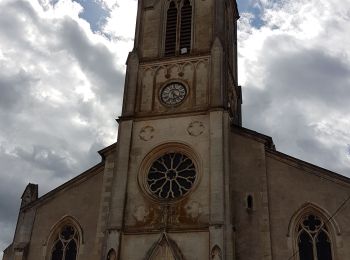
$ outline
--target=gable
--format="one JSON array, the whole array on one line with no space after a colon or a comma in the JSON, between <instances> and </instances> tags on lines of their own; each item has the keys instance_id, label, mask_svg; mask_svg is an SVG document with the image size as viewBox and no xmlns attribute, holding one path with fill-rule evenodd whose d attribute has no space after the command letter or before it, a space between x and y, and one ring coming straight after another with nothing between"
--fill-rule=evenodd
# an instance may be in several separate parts
<instances>
[{"instance_id":1,"label":"gable","mask_svg":"<svg viewBox=\"0 0 350 260\"><path fill-rule=\"evenodd\" d=\"M276 243L273 249L275 255L280 255L283 251L287 252L293 245L293 238L289 236L293 217L306 205L313 205L314 211L321 212L326 216L327 222L334 223L335 228L333 233L334 239L337 243L342 240L345 243L343 235L350 232L349 224L350 208L345 202L349 200L350 192L350 186L349 179L334 173L291 157L286 156L277 152L266 151L266 166L268 183L269 205L271 232L271 237ZM285 239L277 239L278 237ZM282 241L290 241L287 243Z\"/></svg>"},{"instance_id":2,"label":"gable","mask_svg":"<svg viewBox=\"0 0 350 260\"><path fill-rule=\"evenodd\" d=\"M33 224L32 235L28 259L35 259L35 256L40 255L44 252L46 254L50 254L50 249L49 236L55 227L62 219L69 218L75 219L83 232L86 239L84 242L84 247L93 248L95 240L100 204L103 179L103 167L100 167L92 173L82 180L70 183L65 187L59 187L59 189L43 198L35 205L36 210L35 219Z\"/></svg>"}]
</instances>

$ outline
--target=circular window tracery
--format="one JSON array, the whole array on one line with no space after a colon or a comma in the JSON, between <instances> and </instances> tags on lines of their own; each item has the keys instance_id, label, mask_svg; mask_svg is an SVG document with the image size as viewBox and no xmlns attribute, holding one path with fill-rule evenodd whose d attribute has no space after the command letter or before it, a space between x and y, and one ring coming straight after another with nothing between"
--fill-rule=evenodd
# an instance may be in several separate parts
<instances>
[{"instance_id":1,"label":"circular window tracery","mask_svg":"<svg viewBox=\"0 0 350 260\"><path fill-rule=\"evenodd\" d=\"M153 196L162 199L166 199L171 200L179 198L188 193L194 185L196 180L197 176L196 168L194 162L187 156L181 153L166 153L154 161L151 166L148 172L146 177L146 181L148 185L149 190Z\"/></svg>"}]
</instances>

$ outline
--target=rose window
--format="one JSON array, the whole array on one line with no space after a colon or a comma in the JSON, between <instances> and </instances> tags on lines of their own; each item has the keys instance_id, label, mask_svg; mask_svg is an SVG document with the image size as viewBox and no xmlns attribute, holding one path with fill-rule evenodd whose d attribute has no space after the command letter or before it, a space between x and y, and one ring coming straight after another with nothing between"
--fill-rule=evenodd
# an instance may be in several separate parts
<instances>
[{"instance_id":1,"label":"rose window","mask_svg":"<svg viewBox=\"0 0 350 260\"><path fill-rule=\"evenodd\" d=\"M185 155L180 153L169 153L162 156L153 162L147 175L147 182L150 192L155 196L161 199L175 199L180 197L186 194L193 186L197 177L196 170L195 166L192 160Z\"/></svg>"}]
</instances>

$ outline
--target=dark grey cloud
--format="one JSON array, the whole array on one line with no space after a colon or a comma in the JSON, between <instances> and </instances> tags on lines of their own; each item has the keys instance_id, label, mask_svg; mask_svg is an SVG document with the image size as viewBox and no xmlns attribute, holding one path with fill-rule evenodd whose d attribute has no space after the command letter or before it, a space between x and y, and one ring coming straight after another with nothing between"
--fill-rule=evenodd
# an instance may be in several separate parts
<instances>
[{"instance_id":1,"label":"dark grey cloud","mask_svg":"<svg viewBox=\"0 0 350 260\"><path fill-rule=\"evenodd\" d=\"M22 109L26 103L26 98L30 95L31 91L31 86L38 80L32 75L30 75L21 69L14 74L10 74L5 71L0 71L0 93L1 91L0 99L0 109L7 112L10 111L18 111Z\"/></svg>"},{"instance_id":2,"label":"dark grey cloud","mask_svg":"<svg viewBox=\"0 0 350 260\"><path fill-rule=\"evenodd\" d=\"M13 237L15 226L17 219L20 202L21 190L25 188L27 179L26 174L23 170L21 166L23 166L23 162L21 162L12 156L5 153L4 149L0 146L0 164L2 167L0 174L1 175L0 188L0 231L0 244L2 251L7 246L8 246ZM30 165L26 164L30 169L31 169Z\"/></svg>"},{"instance_id":3,"label":"dark grey cloud","mask_svg":"<svg viewBox=\"0 0 350 260\"><path fill-rule=\"evenodd\" d=\"M124 37L127 30L118 30L110 18L107 30L110 38L102 40L95 37L78 18L78 13L74 16L66 0L66 16L58 15L63 9L51 13L52 18L43 15L42 10L50 10L52 2L58 9L59 0L39 0L41 9L35 8L35 0L2 0L0 4L0 160L1 167L0 199L0 250L12 240L21 195L28 182L38 183L41 195L54 188L100 161L96 151L116 140L116 126L114 119L120 112L124 76L122 70L117 67L115 54L108 45L112 39L130 39L130 33ZM280 151L344 174L349 174L349 148L350 142L348 130L341 126L348 119L349 103L349 56L343 46L349 46L346 36L350 34L344 27L344 22L349 16L342 14L323 18L322 27L325 31L314 39L310 36L308 40L296 36L287 30L299 30L304 27L288 28L263 38L256 38L255 43L264 42L264 46L251 61L243 55L240 59L250 62L245 72L248 79L243 88L244 100L243 113L245 126L272 136ZM254 29L254 18L239 32L246 36L259 34ZM276 1L268 1L265 7L263 1L259 1L260 12L271 11ZM261 30L281 30L274 19L272 27L266 18ZM331 0L329 13L341 12L334 9L348 4ZM292 13L295 24L313 15ZM315 2L315 8L302 10L316 10L322 7ZM301 1L293 1L293 5L306 4ZM243 45L250 39L242 38ZM255 17L242 15L242 19ZM282 17L288 16L288 8ZM272 19L275 15L270 13L268 18ZM342 118L343 122L338 122L336 117ZM283 5L279 5L278 9L284 9ZM250 6L258 1L252 0ZM282 1L288 4L292 1ZM86 16L89 10L84 10Z\"/></svg>"},{"instance_id":4,"label":"dark grey cloud","mask_svg":"<svg viewBox=\"0 0 350 260\"><path fill-rule=\"evenodd\" d=\"M30 53L34 53L37 55L42 55L46 53L46 49L32 41L31 39L34 33L39 33L39 32L47 38L48 42L55 39L53 32L49 25L41 22L36 12L29 1L5 1L0 4L0 21L1 31L0 38L2 43L7 45L9 47L1 50L6 53L21 52L16 54L25 56Z\"/></svg>"},{"instance_id":5,"label":"dark grey cloud","mask_svg":"<svg viewBox=\"0 0 350 260\"><path fill-rule=\"evenodd\" d=\"M111 97L110 93L114 93L117 95L121 95L122 91L122 84L124 80L124 74L116 69L115 57L113 55L103 44L92 44L77 22L71 19L66 19L61 25L59 32L60 33L59 37L62 41L61 44L78 61L80 66L86 74L95 84L94 89L98 88L96 94L101 95L100 99L110 99Z\"/></svg>"},{"instance_id":6,"label":"dark grey cloud","mask_svg":"<svg viewBox=\"0 0 350 260\"><path fill-rule=\"evenodd\" d=\"M59 176L59 175L63 176L70 173L72 169L69 164L69 159L63 155L59 154L49 147L47 147L40 145L34 145L32 151L27 151L17 146L13 152L19 159L27 162L36 168L53 172L53 175Z\"/></svg>"},{"instance_id":7,"label":"dark grey cloud","mask_svg":"<svg viewBox=\"0 0 350 260\"><path fill-rule=\"evenodd\" d=\"M344 138L349 137L350 132L328 123L327 128L327 133L320 133L320 123L324 120L332 120L335 114L340 117L347 117L350 106L348 99L350 95L350 71L349 62L338 56L332 55L325 49L317 47L305 47L303 43L290 36L285 35L269 36L263 46L264 52L260 52L256 62L260 67L259 74L251 74L262 78L255 82L251 79L243 90L244 100L243 112L244 112L244 125L272 136L279 150L288 154L349 176L349 168L345 166L342 160L346 154L347 143L331 143L322 142L323 134L327 134L336 140L338 136ZM263 84L258 87L257 83Z\"/></svg>"},{"instance_id":8,"label":"dark grey cloud","mask_svg":"<svg viewBox=\"0 0 350 260\"><path fill-rule=\"evenodd\" d=\"M21 196L24 189L29 182L39 184L39 193L42 195L84 171L100 161L97 151L110 144L116 140L117 131L114 119L120 110L123 82L123 73L115 62L116 58L107 46L108 40L87 31L82 22L67 9L67 15L49 17L42 14L44 9L32 2L24 0L5 0L0 3L0 148L1 181L0 186L0 250L4 249L12 240ZM44 8L49 11L49 5Z\"/></svg>"},{"instance_id":9,"label":"dark grey cloud","mask_svg":"<svg viewBox=\"0 0 350 260\"><path fill-rule=\"evenodd\" d=\"M268 51L262 54L261 60L265 60L265 64L266 85L271 92L283 94L288 98L292 98L311 102L319 101L320 105L328 105L332 108L341 109L345 106L350 106L349 102L343 97L350 96L350 69L348 63L344 62L339 56L333 56L325 49L315 49L298 46L298 43L294 43L292 48L287 47L294 41L288 37L277 36L267 40L263 47Z\"/></svg>"}]
</instances>

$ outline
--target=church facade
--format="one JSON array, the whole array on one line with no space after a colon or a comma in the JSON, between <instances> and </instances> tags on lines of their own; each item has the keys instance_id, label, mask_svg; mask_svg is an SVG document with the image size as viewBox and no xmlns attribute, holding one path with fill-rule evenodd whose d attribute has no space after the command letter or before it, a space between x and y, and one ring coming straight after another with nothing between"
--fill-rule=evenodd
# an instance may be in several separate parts
<instances>
[{"instance_id":1,"label":"church facade","mask_svg":"<svg viewBox=\"0 0 350 260\"><path fill-rule=\"evenodd\" d=\"M139 0L134 48L128 57L122 114L118 120L118 142L98 152L102 159L100 163L42 197L38 197L38 186L30 183L24 191L13 243L4 251L4 260L101 260L107 259L134 260L290 260L350 260L350 179L287 155L277 151L270 137L241 127L241 89L238 84L237 61L237 21L239 17L236 0Z\"/></svg>"}]
</instances>

